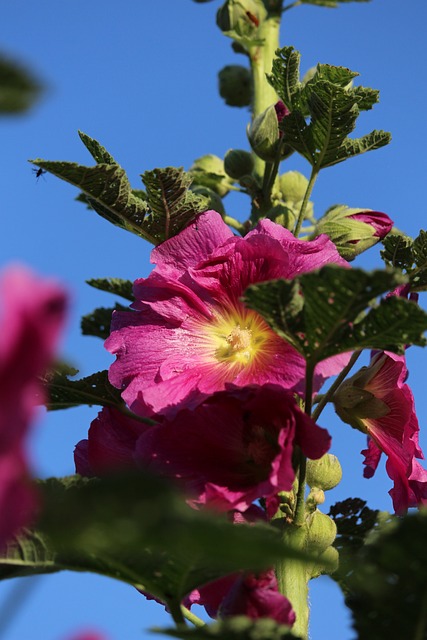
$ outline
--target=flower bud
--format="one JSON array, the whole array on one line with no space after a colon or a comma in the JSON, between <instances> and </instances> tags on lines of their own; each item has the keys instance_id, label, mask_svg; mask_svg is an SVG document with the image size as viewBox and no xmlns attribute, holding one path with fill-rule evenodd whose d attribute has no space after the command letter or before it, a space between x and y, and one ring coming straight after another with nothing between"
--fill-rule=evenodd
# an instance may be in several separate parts
<instances>
[{"instance_id":1,"label":"flower bud","mask_svg":"<svg viewBox=\"0 0 427 640\"><path fill-rule=\"evenodd\" d=\"M282 197L285 202L290 202L294 204L302 202L306 192L308 184L308 180L304 175L297 171L290 171L279 176L279 187L282 193Z\"/></svg>"},{"instance_id":2,"label":"flower bud","mask_svg":"<svg viewBox=\"0 0 427 640\"><path fill-rule=\"evenodd\" d=\"M330 517L318 510L315 510L308 521L307 549L311 551L315 551L322 553L334 542L337 532L336 524Z\"/></svg>"},{"instance_id":3,"label":"flower bud","mask_svg":"<svg viewBox=\"0 0 427 640\"><path fill-rule=\"evenodd\" d=\"M222 215L225 215L225 211L221 197L215 192L211 189L207 187L200 185L191 186L191 191L198 195L205 197L207 201L206 207L205 211L212 210L216 211Z\"/></svg>"},{"instance_id":4,"label":"flower bud","mask_svg":"<svg viewBox=\"0 0 427 640\"><path fill-rule=\"evenodd\" d=\"M290 113L285 105L281 101L269 107L262 113L256 116L248 128L247 133L249 141L253 150L261 159L271 162L275 160L278 149L279 140L283 134L279 129L279 123ZM281 157L288 154L288 149L285 149Z\"/></svg>"},{"instance_id":5,"label":"flower bud","mask_svg":"<svg viewBox=\"0 0 427 640\"><path fill-rule=\"evenodd\" d=\"M259 26L268 15L262 0L227 0L218 10L217 15L217 24L220 29L232 38L249 41L257 39L257 34Z\"/></svg>"},{"instance_id":6,"label":"flower bud","mask_svg":"<svg viewBox=\"0 0 427 640\"><path fill-rule=\"evenodd\" d=\"M319 564L315 564L311 569L310 574L311 579L315 578L325 573L330 574L334 573L339 567L339 554L336 548L329 546L319 557Z\"/></svg>"},{"instance_id":7,"label":"flower bud","mask_svg":"<svg viewBox=\"0 0 427 640\"><path fill-rule=\"evenodd\" d=\"M311 487L315 487L324 491L327 491L332 489L338 485L342 478L342 469L339 461L337 457L331 454L326 454L317 460L307 460L307 475L306 473L307 484Z\"/></svg>"},{"instance_id":8,"label":"flower bud","mask_svg":"<svg viewBox=\"0 0 427 640\"><path fill-rule=\"evenodd\" d=\"M194 185L207 187L216 193L221 197L225 196L229 191L233 183L229 176L226 175L223 162L218 156L212 154L208 154L195 160L189 171L192 176Z\"/></svg>"},{"instance_id":9,"label":"flower bud","mask_svg":"<svg viewBox=\"0 0 427 640\"><path fill-rule=\"evenodd\" d=\"M392 228L394 222L384 213L369 210L350 208L344 205L337 205L328 210L324 216L317 223L314 237L323 233L327 234L336 246L339 253L345 260L351 260L364 251L368 249L384 238Z\"/></svg>"},{"instance_id":10,"label":"flower bud","mask_svg":"<svg viewBox=\"0 0 427 640\"><path fill-rule=\"evenodd\" d=\"M227 65L218 73L219 89L220 96L224 99L226 104L230 106L239 107L249 106L251 104L252 92L252 79L250 70L243 66L239 65Z\"/></svg>"},{"instance_id":11,"label":"flower bud","mask_svg":"<svg viewBox=\"0 0 427 640\"><path fill-rule=\"evenodd\" d=\"M224 158L224 168L226 173L233 179L238 180L244 176L252 173L254 167L254 163L252 155L246 151L238 149L230 149L226 154Z\"/></svg>"}]
</instances>

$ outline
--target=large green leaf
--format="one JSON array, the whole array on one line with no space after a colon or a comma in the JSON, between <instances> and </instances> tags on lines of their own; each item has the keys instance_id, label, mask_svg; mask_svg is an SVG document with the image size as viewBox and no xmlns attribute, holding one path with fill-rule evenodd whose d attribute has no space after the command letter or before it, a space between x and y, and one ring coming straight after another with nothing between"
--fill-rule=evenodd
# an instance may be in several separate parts
<instances>
[{"instance_id":1,"label":"large green leaf","mask_svg":"<svg viewBox=\"0 0 427 640\"><path fill-rule=\"evenodd\" d=\"M391 138L389 133L382 131L374 131L360 138L352 139L347 136L354 130L360 111L370 109L378 100L378 92L368 88L360 87L352 88L352 81L358 74L345 68L322 64L318 65L314 74L305 84L299 82L298 76L299 72L300 56L291 46L279 50L272 66L272 73L267 78L290 111L289 115L284 118L280 125L285 141L308 160L316 172L352 157L388 144Z\"/></svg>"},{"instance_id":2,"label":"large green leaf","mask_svg":"<svg viewBox=\"0 0 427 640\"><path fill-rule=\"evenodd\" d=\"M256 620L242 616L235 616L202 627L190 628L188 627L180 629L172 628L155 628L151 631L168 635L185 640L213 640L217 639L222 640L302 640L297 636L293 635L287 626L282 625L269 618L261 618Z\"/></svg>"},{"instance_id":3,"label":"large green leaf","mask_svg":"<svg viewBox=\"0 0 427 640\"><path fill-rule=\"evenodd\" d=\"M105 370L77 380L71 380L66 373L58 371L49 377L46 382L49 400L46 405L48 410L55 410L68 408L85 405L113 406L123 411L124 405L120 395L120 391L112 386L108 380L108 371Z\"/></svg>"},{"instance_id":4,"label":"large green leaf","mask_svg":"<svg viewBox=\"0 0 427 640\"><path fill-rule=\"evenodd\" d=\"M143 181L147 188L147 193L132 189L125 172L106 150L95 140L80 131L80 137L96 161L96 165L91 167L83 166L76 163L47 161L40 159L33 160L32 163L81 189L85 202L101 216L110 222L147 240L153 244L157 244L176 234L191 223L200 212L206 210L206 199L190 191L191 178L180 168L155 169L143 174Z\"/></svg>"},{"instance_id":5,"label":"large green leaf","mask_svg":"<svg viewBox=\"0 0 427 640\"><path fill-rule=\"evenodd\" d=\"M427 636L427 538L427 513L421 512L401 519L396 519L381 529L354 557L353 571L350 582L351 590L345 601L353 612L354 626L358 635L358 640L385 640L407 638L413 640L424 640Z\"/></svg>"},{"instance_id":6,"label":"large green leaf","mask_svg":"<svg viewBox=\"0 0 427 640\"><path fill-rule=\"evenodd\" d=\"M244 302L251 308L261 314L274 331L297 349L312 366L327 357L358 348L383 349L402 352L405 344L425 345L426 341L422 334L427 328L427 314L414 303L398 297L385 298L375 307L366 312L376 298L408 280L398 273L383 271L368 273L358 269L346 269L329 265L316 272L305 274L291 281L279 280L252 285L245 291Z\"/></svg>"},{"instance_id":7,"label":"large green leaf","mask_svg":"<svg viewBox=\"0 0 427 640\"><path fill-rule=\"evenodd\" d=\"M178 602L195 587L237 570L265 570L281 558L291 557L306 561L313 560L307 554L285 546L278 530L268 524L246 525L232 525L223 515L190 509L179 494L167 483L156 477L137 472L129 475L116 475L99 479L87 479L76 476L60 479L52 479L39 483L42 494L44 509L39 525L44 545L34 561L35 553L14 564L13 576L57 570L64 568L94 571L137 585L165 602ZM0 563L0 577L12 577L10 572L11 558L6 556Z\"/></svg>"}]
</instances>

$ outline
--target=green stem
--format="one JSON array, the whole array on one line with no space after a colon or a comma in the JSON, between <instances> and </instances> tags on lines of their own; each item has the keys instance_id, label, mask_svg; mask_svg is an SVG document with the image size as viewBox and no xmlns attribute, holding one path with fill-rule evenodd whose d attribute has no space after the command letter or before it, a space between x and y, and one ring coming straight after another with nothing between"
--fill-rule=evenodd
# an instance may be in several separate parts
<instances>
[{"instance_id":1,"label":"green stem","mask_svg":"<svg viewBox=\"0 0 427 640\"><path fill-rule=\"evenodd\" d=\"M243 235L244 235L245 231L245 229L244 225L231 216L225 215L223 217L223 221L228 225L236 230Z\"/></svg>"},{"instance_id":2,"label":"green stem","mask_svg":"<svg viewBox=\"0 0 427 640\"><path fill-rule=\"evenodd\" d=\"M266 79L266 74L271 72L272 63L276 50L279 46L280 17L271 15L261 25L259 31L259 39L262 40L262 44L253 46L249 49L249 55L251 67L253 84L252 117L254 118L263 112L269 106L276 103L278 99L276 92ZM253 153L255 171L259 177L264 176L265 162Z\"/></svg>"},{"instance_id":3,"label":"green stem","mask_svg":"<svg viewBox=\"0 0 427 640\"><path fill-rule=\"evenodd\" d=\"M186 619L190 622L196 627L200 628L206 626L206 623L188 609L182 605L181 606L181 611L185 619Z\"/></svg>"},{"instance_id":4,"label":"green stem","mask_svg":"<svg viewBox=\"0 0 427 640\"><path fill-rule=\"evenodd\" d=\"M174 600L167 603L168 609L175 624L178 629L187 628L184 617L181 605Z\"/></svg>"},{"instance_id":5,"label":"green stem","mask_svg":"<svg viewBox=\"0 0 427 640\"><path fill-rule=\"evenodd\" d=\"M300 450L299 458L298 487L294 520L295 526L302 526L305 521L305 500L306 478L306 457ZM305 413L310 416L312 407L313 386L314 366L307 362L306 371L305 405Z\"/></svg>"},{"instance_id":6,"label":"green stem","mask_svg":"<svg viewBox=\"0 0 427 640\"><path fill-rule=\"evenodd\" d=\"M317 421L321 413L326 405L331 399L336 391L348 374L354 365L361 354L363 350L356 350L352 355L348 363L338 376L326 393L321 397L317 406L313 412L312 417L313 421Z\"/></svg>"},{"instance_id":7,"label":"green stem","mask_svg":"<svg viewBox=\"0 0 427 640\"><path fill-rule=\"evenodd\" d=\"M294 236L298 237L302 224L304 220L306 209L315 183L318 175L318 170L314 167L313 167L301 207L298 218L295 228L294 232Z\"/></svg>"}]
</instances>

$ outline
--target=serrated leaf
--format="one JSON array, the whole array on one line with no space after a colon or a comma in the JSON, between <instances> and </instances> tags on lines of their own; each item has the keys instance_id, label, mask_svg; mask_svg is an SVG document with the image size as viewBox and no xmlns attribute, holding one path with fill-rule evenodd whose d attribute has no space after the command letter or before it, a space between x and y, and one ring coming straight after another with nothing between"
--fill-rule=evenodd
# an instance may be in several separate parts
<instances>
[{"instance_id":1,"label":"serrated leaf","mask_svg":"<svg viewBox=\"0 0 427 640\"><path fill-rule=\"evenodd\" d=\"M427 290L427 232L421 229L418 237L413 241L412 250L413 256L416 267L410 274L411 286L411 291L423 291Z\"/></svg>"},{"instance_id":2,"label":"serrated leaf","mask_svg":"<svg viewBox=\"0 0 427 640\"><path fill-rule=\"evenodd\" d=\"M133 282L129 280L118 278L94 278L85 281L88 285L96 289L117 295L132 302L134 301L133 290Z\"/></svg>"},{"instance_id":3,"label":"serrated leaf","mask_svg":"<svg viewBox=\"0 0 427 640\"><path fill-rule=\"evenodd\" d=\"M168 167L164 169L156 169L142 173L142 180L146 188L147 203L152 213L148 227L151 235L160 242L177 234L194 221L198 214L206 209L206 199L196 194L189 189L192 182L192 177L180 168Z\"/></svg>"},{"instance_id":4,"label":"serrated leaf","mask_svg":"<svg viewBox=\"0 0 427 640\"><path fill-rule=\"evenodd\" d=\"M0 556L0 579L14 578L54 572L59 570L55 562L55 553L50 549L47 541L41 533L36 531L24 530L21 536L15 539L8 544L5 551Z\"/></svg>"},{"instance_id":5,"label":"serrated leaf","mask_svg":"<svg viewBox=\"0 0 427 640\"><path fill-rule=\"evenodd\" d=\"M151 236L147 228L149 210L145 201L135 195L132 190L124 170L117 164L100 163L92 167L88 167L69 162L55 162L36 159L32 163L66 181L82 190L86 197L89 205L100 215L110 222L155 244L156 240Z\"/></svg>"},{"instance_id":6,"label":"serrated leaf","mask_svg":"<svg viewBox=\"0 0 427 640\"><path fill-rule=\"evenodd\" d=\"M295 636L288 627L268 618L253 619L243 616L234 616L202 627L190 628L188 627L180 629L174 628L153 628L151 631L168 635L185 640L212 640L216 638L222 640L301 640L300 636Z\"/></svg>"},{"instance_id":7,"label":"serrated leaf","mask_svg":"<svg viewBox=\"0 0 427 640\"><path fill-rule=\"evenodd\" d=\"M68 408L85 405L113 406L123 410L124 405L120 395L120 391L112 386L108 380L108 371L102 371L77 380L70 380L68 376L58 371L46 381L47 389L49 400L46 405L48 410L55 410Z\"/></svg>"},{"instance_id":8,"label":"serrated leaf","mask_svg":"<svg viewBox=\"0 0 427 640\"><path fill-rule=\"evenodd\" d=\"M88 335L100 338L105 341L110 334L110 330L112 314L115 311L126 311L130 310L126 306L116 303L114 307L109 308L99 307L89 314L82 316L81 321L81 327L82 335Z\"/></svg>"},{"instance_id":9,"label":"serrated leaf","mask_svg":"<svg viewBox=\"0 0 427 640\"><path fill-rule=\"evenodd\" d=\"M351 592L345 601L353 612L354 627L358 634L358 640L389 640L393 638L408 638L421 640L427 637L427 611L426 607L427 595L427 547L425 543L427 535L427 513L422 512L399 519L395 519L379 533L373 542L367 545L355 556L354 571L351 580Z\"/></svg>"},{"instance_id":10,"label":"serrated leaf","mask_svg":"<svg viewBox=\"0 0 427 640\"><path fill-rule=\"evenodd\" d=\"M86 134L79 130L78 134L80 138L96 162L100 164L118 165L114 159L104 147L97 141Z\"/></svg>"},{"instance_id":11,"label":"serrated leaf","mask_svg":"<svg viewBox=\"0 0 427 640\"><path fill-rule=\"evenodd\" d=\"M99 479L87 479L77 476L61 479L53 478L40 484L45 508L39 527L48 537L54 550L64 558L72 558L74 565L84 566L85 558L90 557L89 571L93 565L104 566L104 573L138 585L165 602L178 602L195 587L237 570L265 570L280 558L293 557L308 561L308 555L285 546L278 530L268 524L246 525L233 525L221 514L192 510L169 484L154 476L140 472L127 475L116 475Z\"/></svg>"},{"instance_id":12,"label":"serrated leaf","mask_svg":"<svg viewBox=\"0 0 427 640\"><path fill-rule=\"evenodd\" d=\"M412 249L413 243L413 239L401 233L396 233L392 232L384 238L383 243L384 248L381 252L381 257L385 262L388 265L394 268L398 268L404 270L409 271L413 268L414 258Z\"/></svg>"},{"instance_id":13,"label":"serrated leaf","mask_svg":"<svg viewBox=\"0 0 427 640\"><path fill-rule=\"evenodd\" d=\"M421 333L427 329L427 314L414 303L398 297L391 297L381 301L379 305L364 315L374 299L408 280L398 273L379 271L368 273L358 269L346 269L329 265L318 271L305 274L291 281L283 280L270 281L251 286L245 291L244 300L246 305L261 314L274 331L297 349L312 366L330 356L359 348L382 349L401 351L404 345L412 343L424 346L426 342Z\"/></svg>"},{"instance_id":14,"label":"serrated leaf","mask_svg":"<svg viewBox=\"0 0 427 640\"><path fill-rule=\"evenodd\" d=\"M354 130L360 111L370 109L378 100L378 92L369 88L351 86L353 78L359 74L346 68L323 64L318 64L314 74L305 84L299 83L299 54L290 46L276 52L277 58L273 61L272 72L267 78L290 111L280 124L284 141L308 160L316 172L355 156L388 144L391 138L389 133L382 131L374 131L360 138L352 139L347 136Z\"/></svg>"}]
</instances>

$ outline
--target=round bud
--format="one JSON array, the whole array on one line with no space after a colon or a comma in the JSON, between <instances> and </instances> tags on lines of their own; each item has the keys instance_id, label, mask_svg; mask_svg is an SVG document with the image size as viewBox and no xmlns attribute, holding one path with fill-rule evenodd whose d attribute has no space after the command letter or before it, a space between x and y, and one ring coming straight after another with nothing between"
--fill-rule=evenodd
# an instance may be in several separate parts
<instances>
[{"instance_id":1,"label":"round bud","mask_svg":"<svg viewBox=\"0 0 427 640\"><path fill-rule=\"evenodd\" d=\"M316 487L325 491L331 490L338 485L342 478L342 469L339 461L337 457L331 454L326 454L317 460L308 460L306 477L307 483L310 487Z\"/></svg>"},{"instance_id":2,"label":"round bud","mask_svg":"<svg viewBox=\"0 0 427 640\"><path fill-rule=\"evenodd\" d=\"M279 176L279 187L282 193L283 200L288 202L297 203L302 201L306 192L308 184L308 180L304 175L297 171L290 171Z\"/></svg>"},{"instance_id":3,"label":"round bud","mask_svg":"<svg viewBox=\"0 0 427 640\"><path fill-rule=\"evenodd\" d=\"M252 79L250 70L243 66L239 65L226 65L218 74L219 88L219 92L221 96L225 101L227 105L235 107L242 107L251 105L252 89Z\"/></svg>"},{"instance_id":4,"label":"round bud","mask_svg":"<svg viewBox=\"0 0 427 640\"><path fill-rule=\"evenodd\" d=\"M337 532L336 524L330 517L316 509L308 520L307 548L311 551L317 551L322 554L335 540Z\"/></svg>"},{"instance_id":5,"label":"round bud","mask_svg":"<svg viewBox=\"0 0 427 640\"><path fill-rule=\"evenodd\" d=\"M196 194L205 197L207 200L206 210L213 210L221 214L221 215L225 215L225 210L220 196L209 188L201 185L195 185L190 188Z\"/></svg>"},{"instance_id":6,"label":"round bud","mask_svg":"<svg viewBox=\"0 0 427 640\"><path fill-rule=\"evenodd\" d=\"M224 158L224 168L226 173L232 178L238 180L245 175L249 175L252 173L254 166L253 156L249 152L239 149L230 149L226 154Z\"/></svg>"},{"instance_id":7,"label":"round bud","mask_svg":"<svg viewBox=\"0 0 427 640\"><path fill-rule=\"evenodd\" d=\"M217 156L213 154L207 154L195 160L189 171L193 179L193 185L202 186L207 187L222 197L228 193L233 182L225 172L223 161Z\"/></svg>"}]
</instances>

